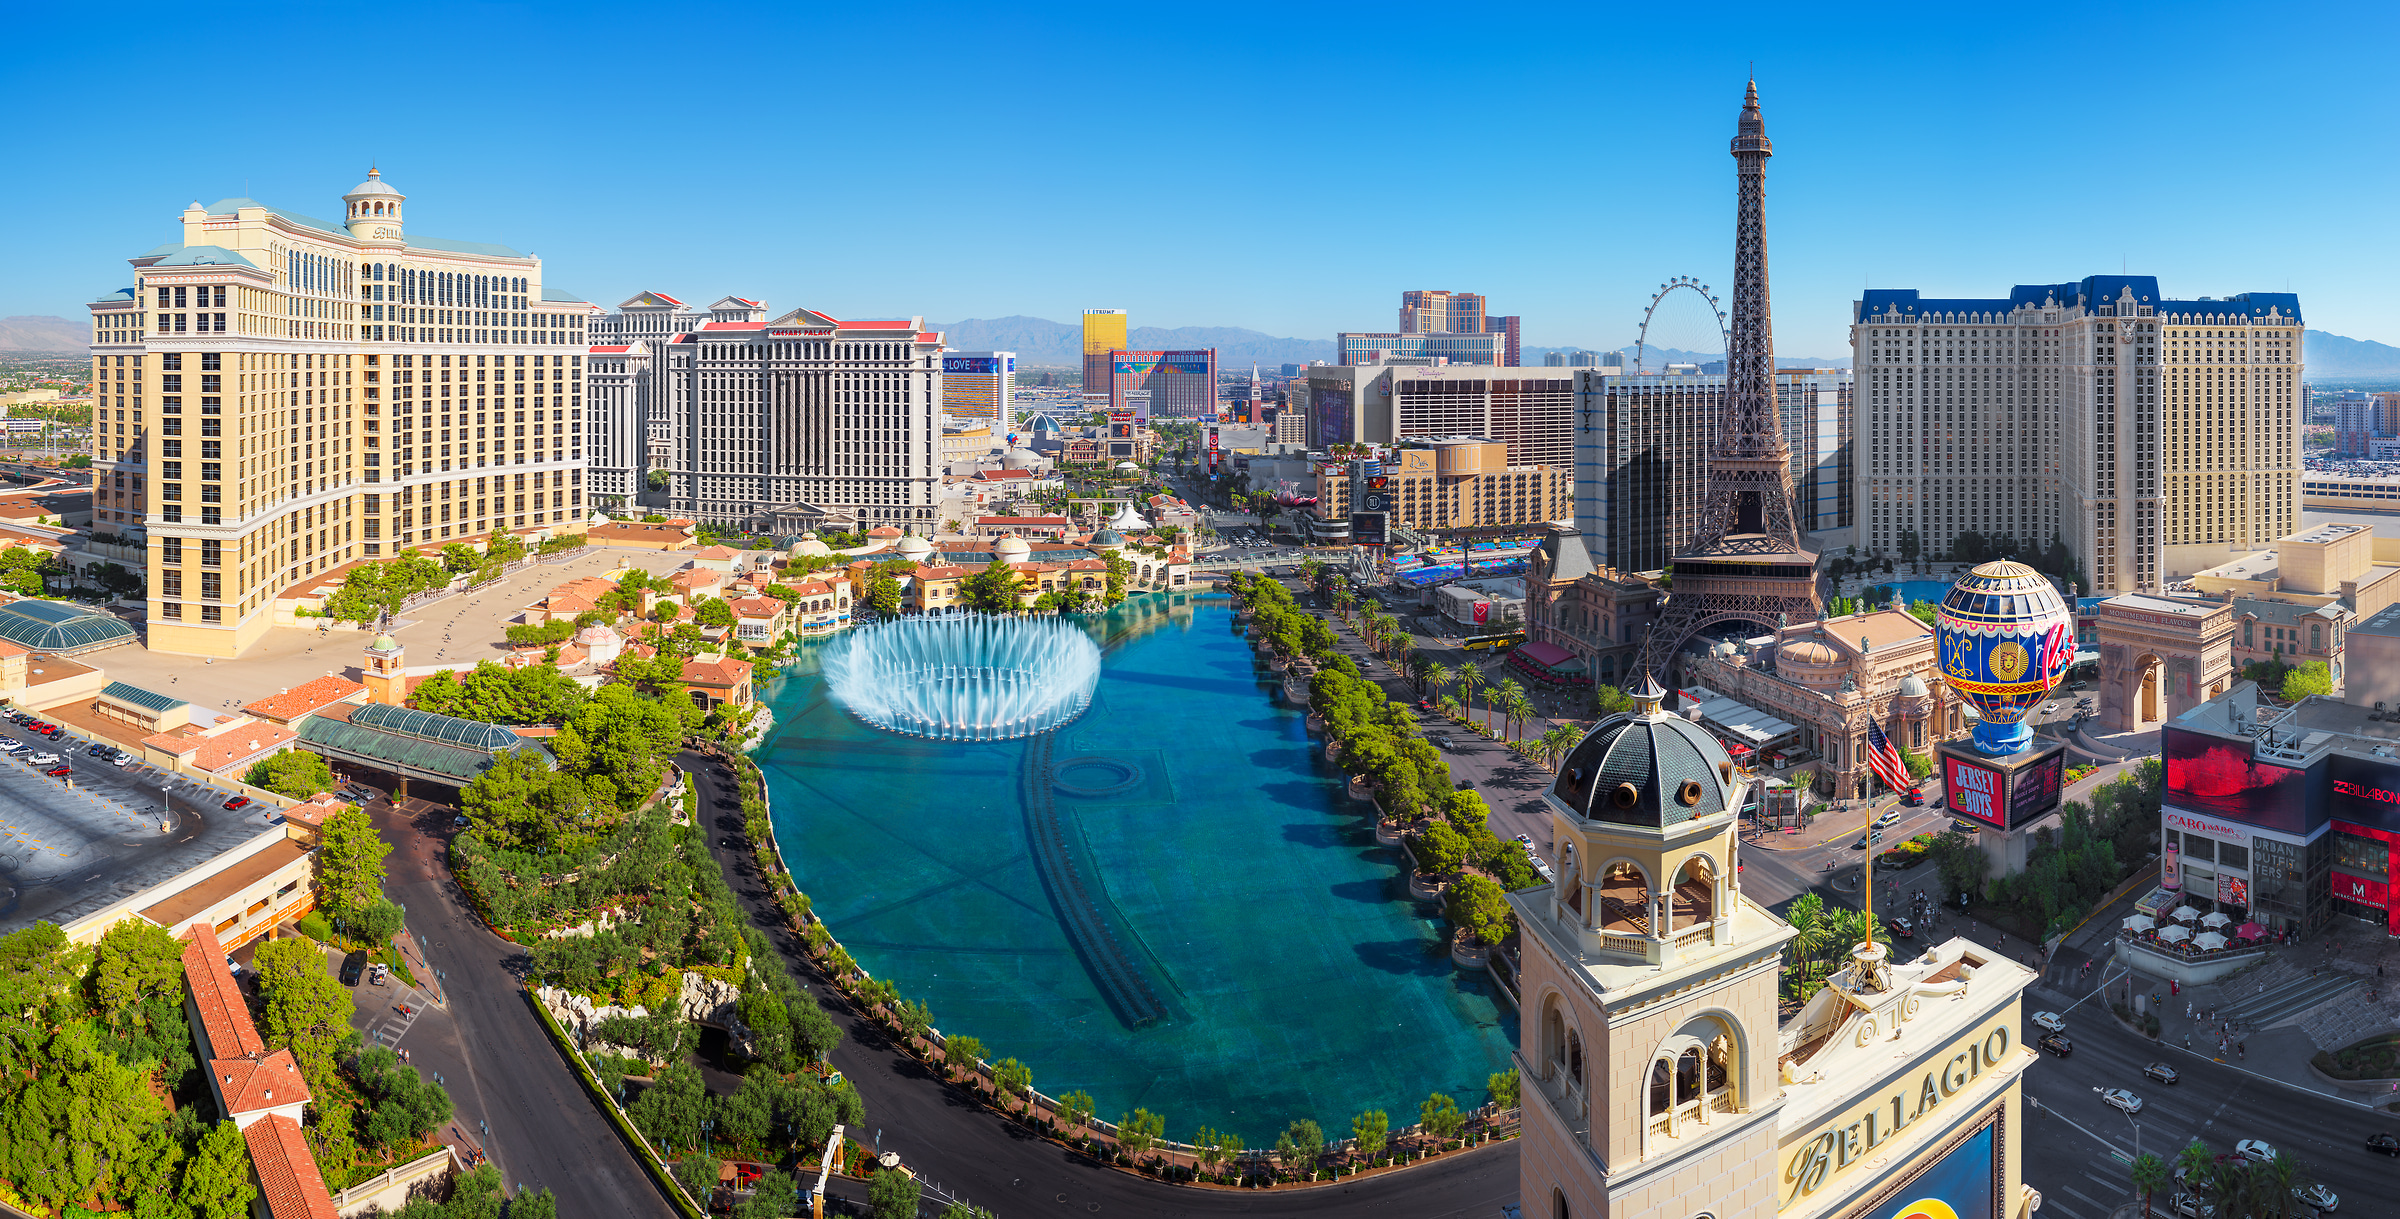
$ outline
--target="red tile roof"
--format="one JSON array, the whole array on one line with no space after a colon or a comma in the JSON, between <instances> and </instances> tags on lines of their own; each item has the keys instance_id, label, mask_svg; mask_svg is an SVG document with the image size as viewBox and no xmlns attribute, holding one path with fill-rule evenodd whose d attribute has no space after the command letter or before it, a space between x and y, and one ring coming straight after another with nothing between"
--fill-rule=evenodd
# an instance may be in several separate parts
<instances>
[{"instance_id":1,"label":"red tile roof","mask_svg":"<svg viewBox=\"0 0 2400 1219\"><path fill-rule=\"evenodd\" d=\"M718 560L738 558L741 552L722 546L713 545L695 552L694 557L698 559Z\"/></svg>"},{"instance_id":2,"label":"red tile roof","mask_svg":"<svg viewBox=\"0 0 2400 1219\"><path fill-rule=\"evenodd\" d=\"M717 331L756 330L764 328L764 323L752 322L711 322L703 324L701 331Z\"/></svg>"},{"instance_id":3,"label":"red tile roof","mask_svg":"<svg viewBox=\"0 0 2400 1219\"><path fill-rule=\"evenodd\" d=\"M588 349L590 353L621 353L629 351L631 345L602 345L600 346L593 346Z\"/></svg>"},{"instance_id":4,"label":"red tile roof","mask_svg":"<svg viewBox=\"0 0 2400 1219\"><path fill-rule=\"evenodd\" d=\"M199 1015L212 1057L243 1057L264 1054L265 1046L254 1026L241 991L226 966L224 949L210 924L195 921L183 935L189 941L182 954L186 980L194 1008Z\"/></svg>"},{"instance_id":5,"label":"red tile roof","mask_svg":"<svg viewBox=\"0 0 2400 1219\"><path fill-rule=\"evenodd\" d=\"M681 306L683 302L664 293L653 291L649 291L644 293L670 305Z\"/></svg>"},{"instance_id":6,"label":"red tile roof","mask_svg":"<svg viewBox=\"0 0 2400 1219\"><path fill-rule=\"evenodd\" d=\"M682 680L687 683L715 686L732 687L749 678L751 671L750 662L736 659L715 660L686 660L681 673Z\"/></svg>"},{"instance_id":7,"label":"red tile roof","mask_svg":"<svg viewBox=\"0 0 2400 1219\"><path fill-rule=\"evenodd\" d=\"M289 728L261 721L230 729L202 740L189 756L191 764L211 773L221 773L238 764L279 749L296 738L296 733Z\"/></svg>"},{"instance_id":8,"label":"red tile roof","mask_svg":"<svg viewBox=\"0 0 2400 1219\"><path fill-rule=\"evenodd\" d=\"M312 1098L289 1049L277 1049L261 1058L216 1059L209 1064L230 1115L239 1115L308 1101Z\"/></svg>"},{"instance_id":9,"label":"red tile roof","mask_svg":"<svg viewBox=\"0 0 2400 1219\"><path fill-rule=\"evenodd\" d=\"M783 603L777 599L764 597L745 597L730 601L729 606L738 617L755 619L764 618L773 618L782 611Z\"/></svg>"},{"instance_id":10,"label":"red tile roof","mask_svg":"<svg viewBox=\"0 0 2400 1219\"><path fill-rule=\"evenodd\" d=\"M254 1170L262 1184L262 1198L271 1219L339 1219L323 1179L304 1138L299 1123L279 1114L270 1114L242 1129Z\"/></svg>"},{"instance_id":11,"label":"red tile roof","mask_svg":"<svg viewBox=\"0 0 2400 1219\"><path fill-rule=\"evenodd\" d=\"M329 674L271 696L243 705L244 712L266 719L286 721L326 705L365 692L366 686L338 675Z\"/></svg>"}]
</instances>

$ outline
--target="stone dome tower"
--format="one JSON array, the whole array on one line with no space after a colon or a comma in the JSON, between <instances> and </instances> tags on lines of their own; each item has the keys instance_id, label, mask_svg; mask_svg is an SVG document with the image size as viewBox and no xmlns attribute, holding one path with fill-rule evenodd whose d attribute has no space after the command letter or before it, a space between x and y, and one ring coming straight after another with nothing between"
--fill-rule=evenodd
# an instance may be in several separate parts
<instances>
[{"instance_id":1,"label":"stone dome tower","mask_svg":"<svg viewBox=\"0 0 2400 1219\"><path fill-rule=\"evenodd\" d=\"M375 636L366 649L362 666L362 682L367 686L369 702L378 705L403 706L407 700L404 648L388 630Z\"/></svg>"},{"instance_id":2,"label":"stone dome tower","mask_svg":"<svg viewBox=\"0 0 2400 1219\"><path fill-rule=\"evenodd\" d=\"M368 177L344 196L346 207L345 222L352 235L362 239L399 239L402 234L402 205L406 196L380 179L379 169L371 168Z\"/></svg>"}]
</instances>

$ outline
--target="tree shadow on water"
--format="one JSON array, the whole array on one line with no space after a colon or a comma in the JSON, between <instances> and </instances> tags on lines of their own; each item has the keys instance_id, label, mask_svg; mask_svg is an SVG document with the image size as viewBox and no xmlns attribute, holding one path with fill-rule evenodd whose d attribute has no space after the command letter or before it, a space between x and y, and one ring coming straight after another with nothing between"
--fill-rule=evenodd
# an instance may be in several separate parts
<instances>
[{"instance_id":1,"label":"tree shadow on water","mask_svg":"<svg viewBox=\"0 0 2400 1219\"><path fill-rule=\"evenodd\" d=\"M1335 896L1345 900L1378 905L1391 901L1401 891L1396 878L1381 878L1342 882L1331 886L1329 891Z\"/></svg>"},{"instance_id":2,"label":"tree shadow on water","mask_svg":"<svg viewBox=\"0 0 2400 1219\"><path fill-rule=\"evenodd\" d=\"M1322 848L1340 845L1342 837L1338 828L1332 825L1321 823L1287 823L1282 828L1282 837L1285 842L1297 845Z\"/></svg>"},{"instance_id":3,"label":"tree shadow on water","mask_svg":"<svg viewBox=\"0 0 2400 1219\"><path fill-rule=\"evenodd\" d=\"M1385 973L1404 976L1430 977L1449 974L1453 969L1448 949L1438 941L1413 939L1370 941L1354 945L1354 949L1362 964Z\"/></svg>"}]
</instances>

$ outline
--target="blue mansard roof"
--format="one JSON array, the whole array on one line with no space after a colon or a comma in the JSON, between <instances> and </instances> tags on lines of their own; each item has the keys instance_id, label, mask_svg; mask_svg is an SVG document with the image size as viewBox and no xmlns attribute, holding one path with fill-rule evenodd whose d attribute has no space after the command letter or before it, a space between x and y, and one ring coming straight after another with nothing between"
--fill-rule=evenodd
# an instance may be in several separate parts
<instances>
[{"instance_id":1,"label":"blue mansard roof","mask_svg":"<svg viewBox=\"0 0 2400 1219\"><path fill-rule=\"evenodd\" d=\"M1924 298L1915 289L1866 289L1857 303L1855 321L1896 311L1914 321L1941 314L2005 314L2022 307L2039 307L2050 301L2061 307L2097 307L2129 293L2137 303L2154 306L2158 314L2223 319L2227 325L2264 317L2271 311L2295 325L2303 323L2296 293L2248 293L2215 300L2176 300L2164 298L2154 276L2099 275L2063 284L2014 286L2007 298Z\"/></svg>"}]
</instances>

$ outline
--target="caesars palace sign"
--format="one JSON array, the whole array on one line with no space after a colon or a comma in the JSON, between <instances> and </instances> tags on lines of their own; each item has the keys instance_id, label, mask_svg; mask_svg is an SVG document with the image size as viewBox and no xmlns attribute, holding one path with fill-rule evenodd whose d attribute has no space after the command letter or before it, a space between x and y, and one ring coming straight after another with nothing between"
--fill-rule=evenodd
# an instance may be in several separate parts
<instances>
[{"instance_id":1,"label":"caesars palace sign","mask_svg":"<svg viewBox=\"0 0 2400 1219\"><path fill-rule=\"evenodd\" d=\"M1787 1192L1779 1210L1806 1199L1831 1180L1866 1160L1872 1150L1892 1139L1977 1082L1984 1071L2000 1067L2010 1054L2012 1020L2007 1015L1945 1047L1946 1057L1939 1053L1924 1060L1928 1066L1918 1078L1897 1077L1886 1096L1850 1108L1824 1125L1817 1133L1792 1144L1781 1179Z\"/></svg>"}]
</instances>

